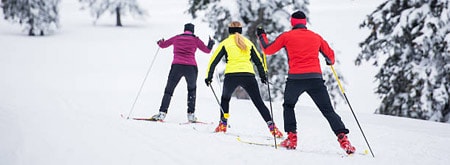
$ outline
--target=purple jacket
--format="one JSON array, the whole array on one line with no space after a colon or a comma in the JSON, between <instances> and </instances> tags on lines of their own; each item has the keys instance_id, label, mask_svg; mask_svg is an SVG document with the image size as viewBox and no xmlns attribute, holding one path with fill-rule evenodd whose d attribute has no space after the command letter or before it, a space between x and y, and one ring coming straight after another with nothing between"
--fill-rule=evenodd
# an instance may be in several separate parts
<instances>
[{"instance_id":1,"label":"purple jacket","mask_svg":"<svg viewBox=\"0 0 450 165\"><path fill-rule=\"evenodd\" d=\"M210 53L211 51L212 46L210 47L206 46L199 38L194 35L189 31L185 31L183 34L177 35L167 40L164 40L160 42L158 42L159 47L164 48L166 48L173 44L174 46L173 50L174 56L172 63L173 64L179 64L197 66L195 55L196 49L198 48L202 51L206 53Z\"/></svg>"}]
</instances>

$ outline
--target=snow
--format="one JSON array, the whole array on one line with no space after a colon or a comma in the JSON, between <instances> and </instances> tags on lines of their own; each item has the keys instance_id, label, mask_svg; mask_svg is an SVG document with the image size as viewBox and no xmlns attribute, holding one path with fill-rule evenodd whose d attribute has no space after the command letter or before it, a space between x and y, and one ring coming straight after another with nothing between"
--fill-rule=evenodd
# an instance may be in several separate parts
<instances>
[{"instance_id":1,"label":"snow","mask_svg":"<svg viewBox=\"0 0 450 165\"><path fill-rule=\"evenodd\" d=\"M296 108L299 131L299 145L297 151L249 145L237 142L236 135L252 140L272 143L267 127L250 101L232 99L230 106L230 127L226 134L212 133L219 119L219 107L210 89L203 84L203 80L209 55L198 51L197 60L199 67L196 114L200 120L215 123L211 125L178 125L186 120L186 85L182 80L175 91L165 124L125 120L119 114L127 116L152 59L157 55L148 79L132 113L135 117L147 117L157 113L162 96L172 57L172 48L162 49L157 53L156 41L161 38L168 38L181 32L185 22L196 23L196 34L204 41L212 34L207 25L189 18L184 12L188 4L173 0L148 2L140 0L142 7L148 10L149 16L145 22L124 17L123 28L114 27L114 16L104 16L94 25L87 11L80 11L78 1L62 1L61 6L61 28L53 35L41 37L28 37L19 26L4 22L0 24L0 78L0 164L11 165L134 164L347 164L377 165L382 164L447 164L450 160L450 126L447 124L372 114L379 102L373 94L373 76L376 70L370 67L354 67L353 62L359 50L357 45L368 33L358 29L359 22L382 1L359 0L338 2L330 0L314 0L311 4L311 29L319 33L339 52L338 57L342 63L340 70L344 72L348 83L345 87L350 101L376 157L357 155L345 157L327 123L315 106L303 95ZM359 151L368 149L349 108L345 106L336 109L351 132L349 138ZM275 121L283 131L282 102L272 102ZM222 91L218 84L213 84L216 92Z\"/></svg>"}]
</instances>

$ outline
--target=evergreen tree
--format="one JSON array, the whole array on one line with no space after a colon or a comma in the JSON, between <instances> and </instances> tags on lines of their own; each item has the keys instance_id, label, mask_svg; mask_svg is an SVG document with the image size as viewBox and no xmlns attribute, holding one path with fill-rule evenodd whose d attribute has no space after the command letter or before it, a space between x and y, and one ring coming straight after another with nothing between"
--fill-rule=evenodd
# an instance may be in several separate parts
<instances>
[{"instance_id":1,"label":"evergreen tree","mask_svg":"<svg viewBox=\"0 0 450 165\"><path fill-rule=\"evenodd\" d=\"M308 14L307 6L310 2L307 0L298 1L292 0L249 0L231 1L209 0L189 0L190 7L187 12L194 18L200 17L203 18L203 21L208 23L211 28L216 30L214 38L220 41L228 36L228 23L236 20L244 23L243 31L247 37L259 47L256 32L257 27L262 26L267 33L270 41L272 41L280 34L291 29L290 20L290 15L293 11L300 10ZM287 61L287 56L285 51L279 51L276 55L267 57L267 61L269 70L269 80L271 84L271 97L277 99L282 99L284 92L284 87L287 75L288 66ZM339 93L336 82L330 69L324 68L325 78L331 78L326 84L330 90L330 94L335 105L340 101L342 101L342 97ZM268 95L267 86L261 84L260 88L262 96L265 100L268 100ZM238 93L243 91L237 88L236 95L242 98L242 95Z\"/></svg>"},{"instance_id":2,"label":"evergreen tree","mask_svg":"<svg viewBox=\"0 0 450 165\"><path fill-rule=\"evenodd\" d=\"M95 18L95 21L99 19L104 13L109 11L111 14L115 14L116 16L116 26L122 26L122 23L121 18L128 13L130 13L134 16L144 16L148 14L145 10L141 9L136 0L79 0L81 3L85 5L82 9L84 9L84 7L89 7L91 15Z\"/></svg>"},{"instance_id":3,"label":"evergreen tree","mask_svg":"<svg viewBox=\"0 0 450 165\"><path fill-rule=\"evenodd\" d=\"M37 34L44 35L57 28L59 23L59 17L58 6L61 0L2 0L2 6L5 20L8 20L14 23L18 23L23 26L25 31L28 31L28 35L33 36Z\"/></svg>"},{"instance_id":4,"label":"evergreen tree","mask_svg":"<svg viewBox=\"0 0 450 165\"><path fill-rule=\"evenodd\" d=\"M376 112L381 114L415 118L444 122L449 122L450 80L450 53L449 49L450 45L450 22L449 0L389 0L380 5L361 25L372 30L371 34L360 45L362 49L355 62L356 65L360 65L364 61L371 61L373 65L381 67L379 71L375 77L378 84L378 88L375 92L380 96L382 103Z\"/></svg>"}]
</instances>

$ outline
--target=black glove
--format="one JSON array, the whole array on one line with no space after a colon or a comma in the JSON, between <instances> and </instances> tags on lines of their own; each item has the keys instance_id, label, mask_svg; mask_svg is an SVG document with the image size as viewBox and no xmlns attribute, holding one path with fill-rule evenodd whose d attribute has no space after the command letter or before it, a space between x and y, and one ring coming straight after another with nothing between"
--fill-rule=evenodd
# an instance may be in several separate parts
<instances>
[{"instance_id":1,"label":"black glove","mask_svg":"<svg viewBox=\"0 0 450 165\"><path fill-rule=\"evenodd\" d=\"M157 42L158 46L161 42L165 41L163 37L162 39L158 40Z\"/></svg>"},{"instance_id":2,"label":"black glove","mask_svg":"<svg viewBox=\"0 0 450 165\"><path fill-rule=\"evenodd\" d=\"M326 59L325 61L327 65L333 65L331 61Z\"/></svg>"},{"instance_id":3,"label":"black glove","mask_svg":"<svg viewBox=\"0 0 450 165\"><path fill-rule=\"evenodd\" d=\"M262 34L266 34L265 30L261 27L258 27L257 30L257 35L258 37L262 35Z\"/></svg>"},{"instance_id":4,"label":"black glove","mask_svg":"<svg viewBox=\"0 0 450 165\"><path fill-rule=\"evenodd\" d=\"M268 80L265 74L264 74L259 77L261 77L261 81L262 83L267 84L267 80Z\"/></svg>"},{"instance_id":5,"label":"black glove","mask_svg":"<svg viewBox=\"0 0 450 165\"><path fill-rule=\"evenodd\" d=\"M214 45L215 44L213 39L210 37L209 38L209 39L207 47L211 50Z\"/></svg>"},{"instance_id":6,"label":"black glove","mask_svg":"<svg viewBox=\"0 0 450 165\"><path fill-rule=\"evenodd\" d=\"M212 81L210 78L206 78L205 80L205 84L208 86L210 86L210 85Z\"/></svg>"}]
</instances>

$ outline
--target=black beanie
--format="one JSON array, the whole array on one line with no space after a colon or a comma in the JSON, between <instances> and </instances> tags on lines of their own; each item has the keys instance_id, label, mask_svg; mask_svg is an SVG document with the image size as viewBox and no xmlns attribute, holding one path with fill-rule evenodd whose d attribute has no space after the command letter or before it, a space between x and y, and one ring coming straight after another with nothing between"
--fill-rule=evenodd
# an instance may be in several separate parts
<instances>
[{"instance_id":1,"label":"black beanie","mask_svg":"<svg viewBox=\"0 0 450 165\"><path fill-rule=\"evenodd\" d=\"M291 16L292 18L301 19L306 19L306 15L301 11L296 11L298 12L294 12Z\"/></svg>"},{"instance_id":2,"label":"black beanie","mask_svg":"<svg viewBox=\"0 0 450 165\"><path fill-rule=\"evenodd\" d=\"M237 33L241 34L242 32L242 27L230 27L228 28L229 34L233 34L237 32Z\"/></svg>"},{"instance_id":3,"label":"black beanie","mask_svg":"<svg viewBox=\"0 0 450 165\"><path fill-rule=\"evenodd\" d=\"M184 31L192 31L190 32L194 33L194 24L190 23L188 23L184 25Z\"/></svg>"}]
</instances>

